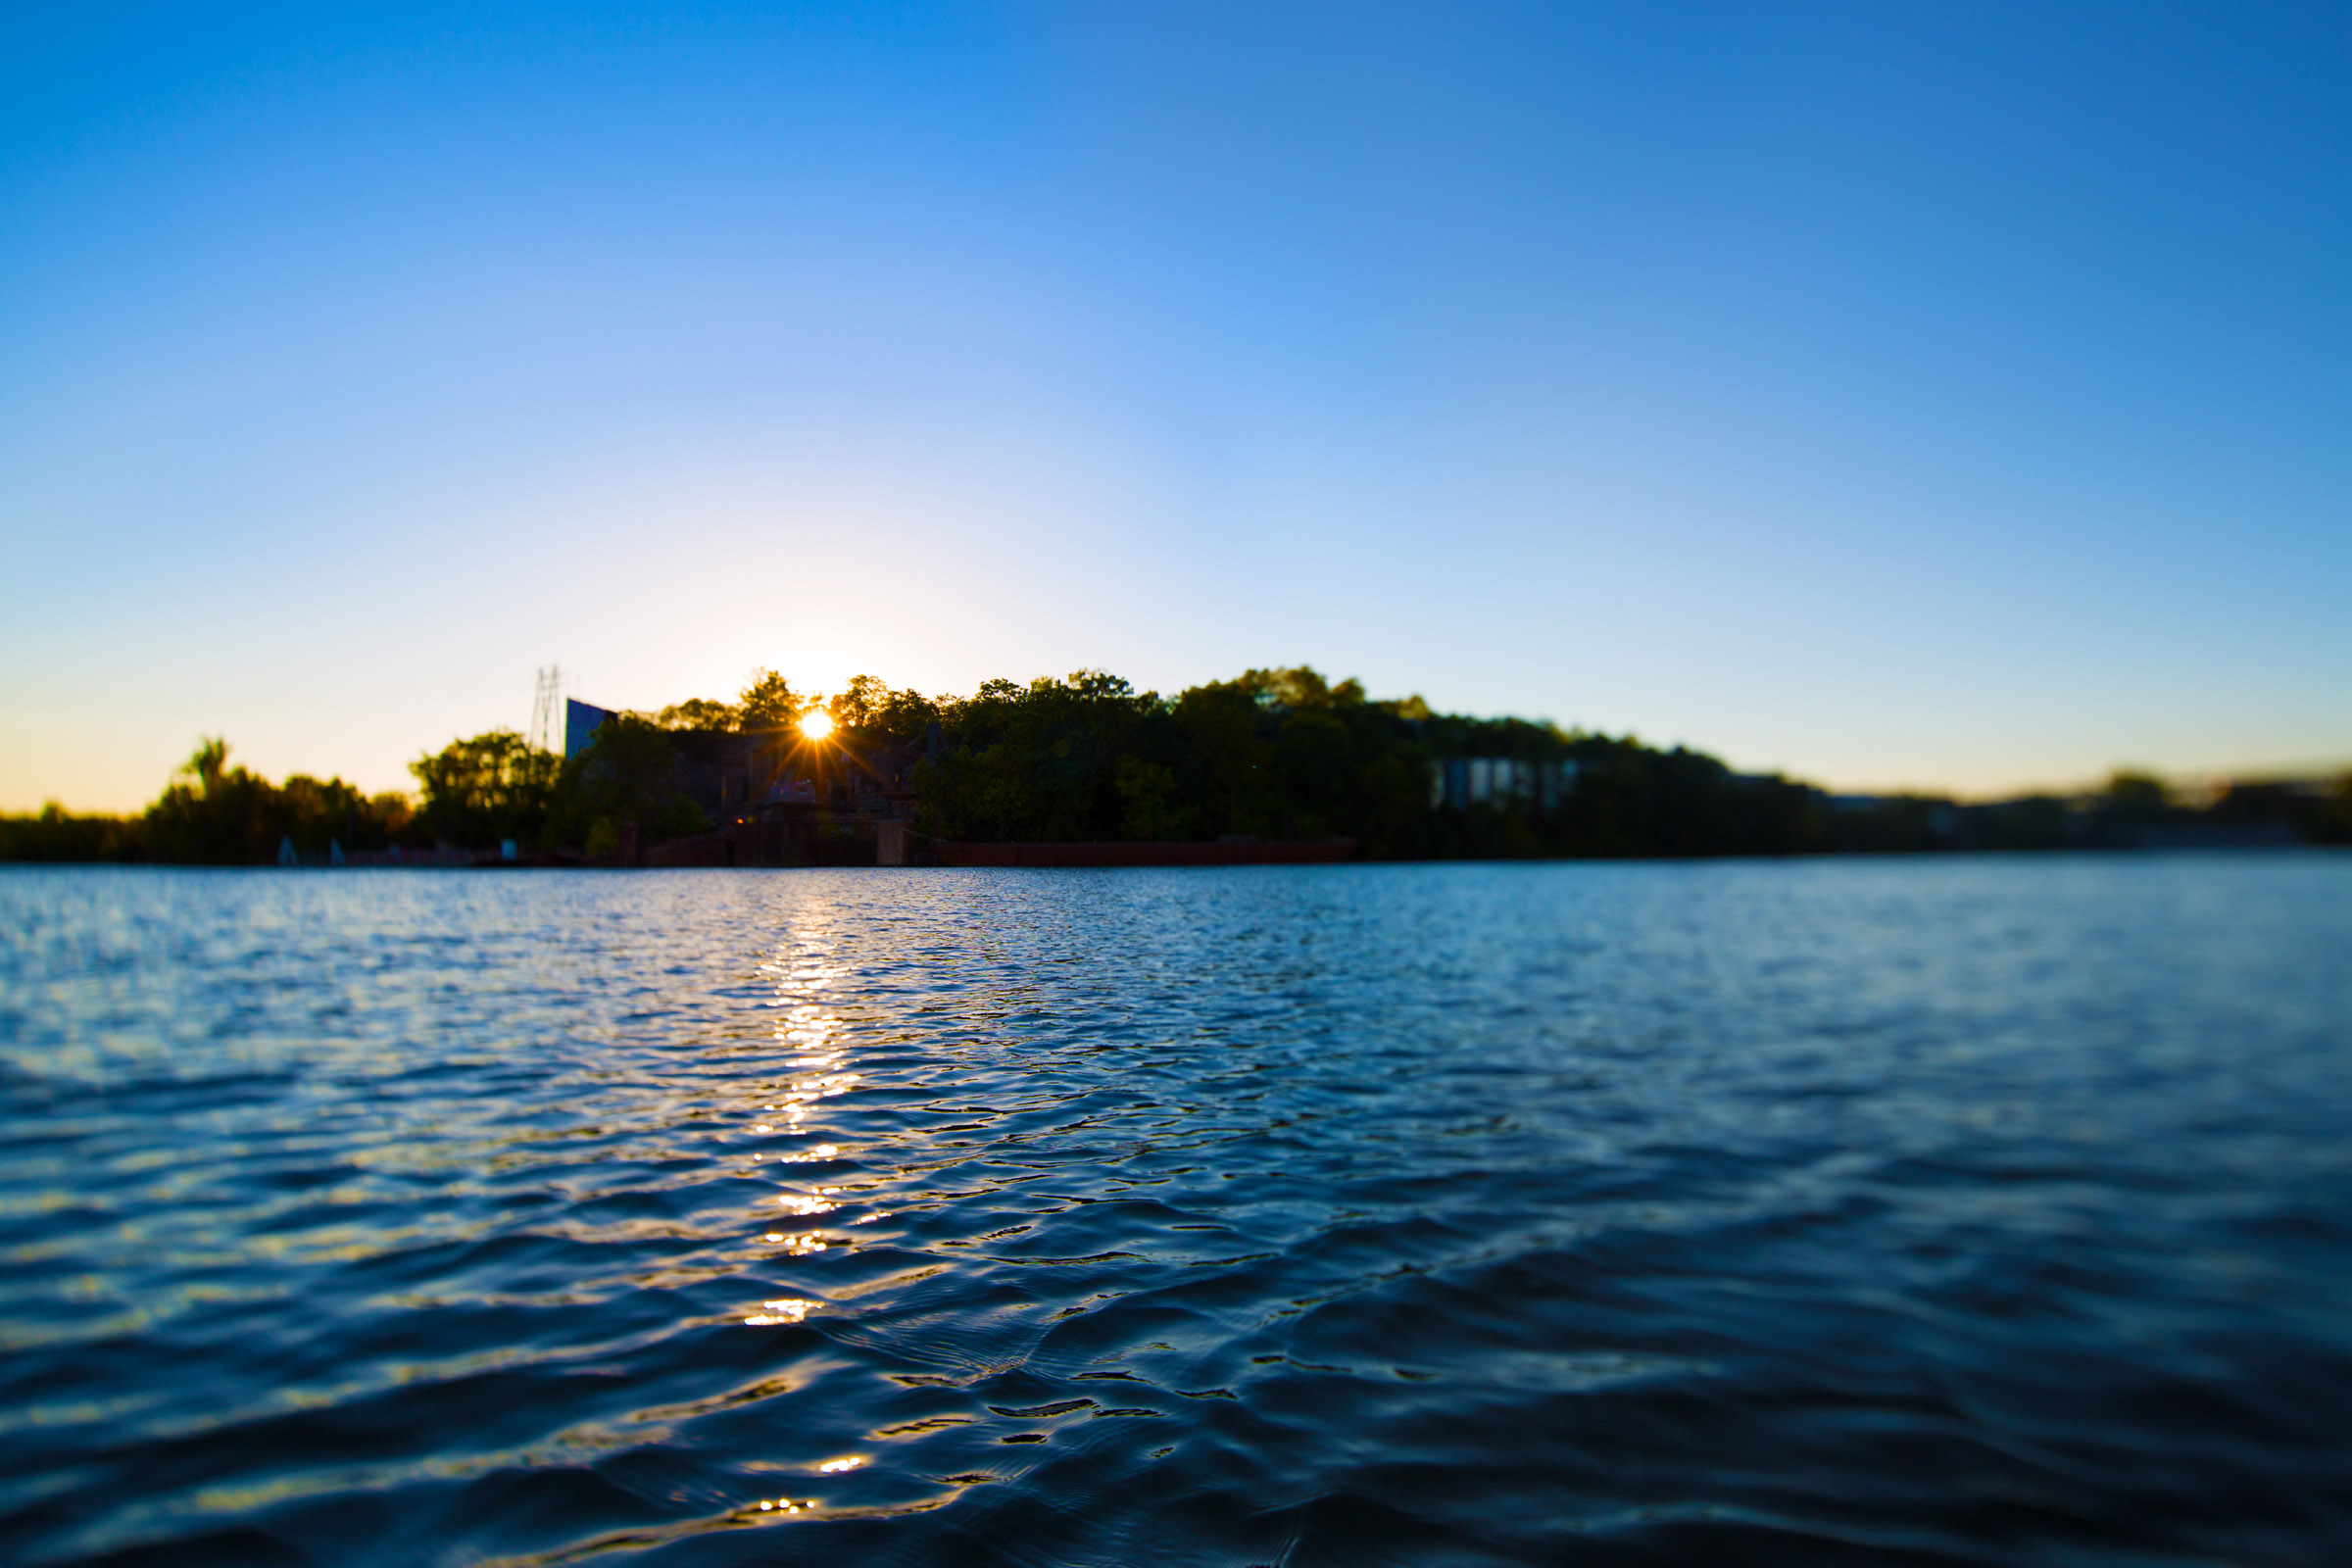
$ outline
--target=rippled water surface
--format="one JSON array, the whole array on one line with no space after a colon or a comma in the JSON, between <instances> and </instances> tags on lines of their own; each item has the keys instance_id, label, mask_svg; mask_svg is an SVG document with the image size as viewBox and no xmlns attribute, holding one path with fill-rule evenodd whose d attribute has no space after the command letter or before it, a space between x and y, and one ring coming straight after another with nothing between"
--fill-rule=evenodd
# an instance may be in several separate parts
<instances>
[{"instance_id":1,"label":"rippled water surface","mask_svg":"<svg viewBox=\"0 0 2352 1568\"><path fill-rule=\"evenodd\" d=\"M1685 865L1412 866L1078 872L267 873L16 868L0 882L0 1561L455 1564L625 1556L666 1563L2323 1563L2352 1560L2352 858L2311 855Z\"/></svg>"}]
</instances>

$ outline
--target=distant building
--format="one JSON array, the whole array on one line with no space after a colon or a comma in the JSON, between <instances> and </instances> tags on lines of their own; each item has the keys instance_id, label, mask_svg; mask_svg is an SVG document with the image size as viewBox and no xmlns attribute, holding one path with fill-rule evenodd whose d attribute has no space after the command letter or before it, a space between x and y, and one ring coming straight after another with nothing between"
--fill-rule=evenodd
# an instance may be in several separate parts
<instances>
[{"instance_id":1,"label":"distant building","mask_svg":"<svg viewBox=\"0 0 2352 1568\"><path fill-rule=\"evenodd\" d=\"M1450 758L1431 760L1431 808L1460 810L1476 806L1526 812L1550 812L1574 788L1580 764L1572 760L1528 760L1503 758Z\"/></svg>"},{"instance_id":2,"label":"distant building","mask_svg":"<svg viewBox=\"0 0 2352 1568\"><path fill-rule=\"evenodd\" d=\"M564 755L567 760L587 750L591 743L594 732L604 721L614 716L614 712L567 697L565 705L564 745Z\"/></svg>"}]
</instances>

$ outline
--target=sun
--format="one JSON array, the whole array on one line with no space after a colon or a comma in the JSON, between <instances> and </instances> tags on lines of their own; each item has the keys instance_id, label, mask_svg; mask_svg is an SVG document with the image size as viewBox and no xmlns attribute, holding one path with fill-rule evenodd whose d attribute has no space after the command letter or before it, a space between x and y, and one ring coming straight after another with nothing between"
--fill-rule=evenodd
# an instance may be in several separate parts
<instances>
[{"instance_id":1,"label":"sun","mask_svg":"<svg viewBox=\"0 0 2352 1568\"><path fill-rule=\"evenodd\" d=\"M802 716L799 721L799 727L804 736L811 740L820 741L827 739L833 732L836 726L832 715L821 710L814 710Z\"/></svg>"}]
</instances>

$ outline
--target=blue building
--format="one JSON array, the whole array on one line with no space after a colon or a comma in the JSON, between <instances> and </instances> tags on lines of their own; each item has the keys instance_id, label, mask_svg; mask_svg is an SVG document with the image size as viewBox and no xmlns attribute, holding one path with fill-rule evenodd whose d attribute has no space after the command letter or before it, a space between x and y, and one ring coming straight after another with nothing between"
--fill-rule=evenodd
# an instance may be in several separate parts
<instances>
[{"instance_id":1,"label":"blue building","mask_svg":"<svg viewBox=\"0 0 2352 1568\"><path fill-rule=\"evenodd\" d=\"M567 760L580 754L589 747L595 730L604 722L614 715L612 711L567 698L565 704L565 717L564 755Z\"/></svg>"}]
</instances>

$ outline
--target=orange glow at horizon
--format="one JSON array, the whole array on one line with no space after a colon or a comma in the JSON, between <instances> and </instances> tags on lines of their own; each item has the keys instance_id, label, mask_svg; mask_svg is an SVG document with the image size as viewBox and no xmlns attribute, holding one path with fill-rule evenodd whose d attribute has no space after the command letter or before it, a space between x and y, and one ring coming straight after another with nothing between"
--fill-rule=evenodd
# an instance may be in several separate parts
<instances>
[{"instance_id":1,"label":"orange glow at horizon","mask_svg":"<svg viewBox=\"0 0 2352 1568\"><path fill-rule=\"evenodd\" d=\"M835 722L831 715L821 710L814 710L801 717L798 726L805 737L816 741L823 741L831 735L835 728Z\"/></svg>"}]
</instances>

